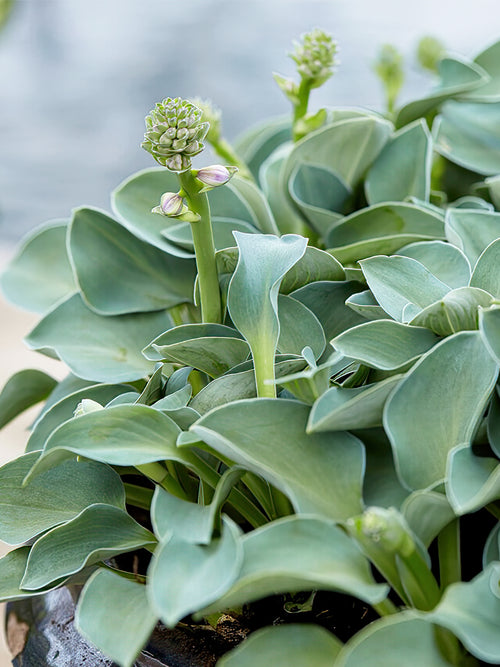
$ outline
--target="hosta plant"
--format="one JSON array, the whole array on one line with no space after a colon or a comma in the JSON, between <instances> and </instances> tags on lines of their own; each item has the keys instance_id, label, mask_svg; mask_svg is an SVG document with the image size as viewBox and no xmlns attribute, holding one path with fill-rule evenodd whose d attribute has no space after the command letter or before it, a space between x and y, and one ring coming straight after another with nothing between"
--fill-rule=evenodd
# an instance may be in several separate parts
<instances>
[{"instance_id":1,"label":"hosta plant","mask_svg":"<svg viewBox=\"0 0 500 667\"><path fill-rule=\"evenodd\" d=\"M69 370L61 383L36 370L22 370L9 380L0 397L0 424L37 402L45 401L31 431L24 455L0 468L0 538L15 548L0 561L0 598L9 601L40 595L66 584L82 585L74 621L80 633L122 667L131 667L157 624L210 626L215 636L229 620L244 640L218 658L219 667L270 665L329 667L500 664L500 395L497 384L500 351L500 42L471 59L447 55L434 39L421 43L420 59L434 74L434 86L426 95L399 107L397 101L402 74L400 55L385 46L375 66L387 92L387 112L333 106L310 112L309 101L335 68L336 46L329 35L314 29L295 46L296 77L274 76L292 106L292 113L250 129L233 147L223 138L219 112L200 102L166 98L147 117L144 147L160 165L128 177L112 194L111 213L87 207L75 208L69 220L50 221L29 235L2 277L3 292L14 303L41 314L41 320L26 338L29 347L61 360ZM208 141L225 164L204 166L202 150Z\"/></svg>"}]
</instances>

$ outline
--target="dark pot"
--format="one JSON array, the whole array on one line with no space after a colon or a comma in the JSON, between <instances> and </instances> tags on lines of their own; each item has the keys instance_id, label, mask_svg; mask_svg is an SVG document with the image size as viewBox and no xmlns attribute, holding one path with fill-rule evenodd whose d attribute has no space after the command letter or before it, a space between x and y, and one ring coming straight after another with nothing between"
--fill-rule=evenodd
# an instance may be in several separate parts
<instances>
[{"instance_id":1,"label":"dark pot","mask_svg":"<svg viewBox=\"0 0 500 667\"><path fill-rule=\"evenodd\" d=\"M74 626L75 603L69 589L64 587L42 595L7 604L6 621L7 642L13 655L12 664L16 667L119 667L78 634ZM219 657L235 645L234 637L226 638L208 626L180 625L171 631L158 623L148 644L134 663L134 667L213 667Z\"/></svg>"}]
</instances>

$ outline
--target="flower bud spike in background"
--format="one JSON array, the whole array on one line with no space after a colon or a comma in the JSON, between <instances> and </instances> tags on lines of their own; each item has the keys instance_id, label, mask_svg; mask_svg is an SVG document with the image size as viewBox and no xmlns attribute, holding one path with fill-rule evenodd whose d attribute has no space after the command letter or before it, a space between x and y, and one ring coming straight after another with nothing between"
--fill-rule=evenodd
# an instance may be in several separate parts
<instances>
[{"instance_id":1,"label":"flower bud spike in background","mask_svg":"<svg viewBox=\"0 0 500 667\"><path fill-rule=\"evenodd\" d=\"M388 115L393 113L397 97L404 82L403 57L393 45L389 44L385 44L381 48L377 59L374 64L374 70L383 84L386 97L386 104Z\"/></svg>"},{"instance_id":2,"label":"flower bud spike in background","mask_svg":"<svg viewBox=\"0 0 500 667\"><path fill-rule=\"evenodd\" d=\"M299 84L278 74L274 74L275 81L294 106L293 133L294 141L298 140L307 133L317 129L326 121L326 113L323 109L309 118L307 113L310 91L322 85L333 75L334 69L338 62L335 58L338 48L337 44L329 34L319 29L314 29L308 33L304 34L301 41L296 43L294 52L289 55L295 62L301 79Z\"/></svg>"},{"instance_id":3,"label":"flower bud spike in background","mask_svg":"<svg viewBox=\"0 0 500 667\"><path fill-rule=\"evenodd\" d=\"M215 257L215 250L209 204L205 189L211 189L214 185L204 188L202 180L196 177L199 171L191 171L191 159L204 149L203 141L209 130L209 123L202 121L202 111L189 101L178 98L168 98L157 104L145 119L146 131L142 147L150 153L159 164L178 174L180 189L178 193L166 193L162 196L160 205L154 208L153 212L190 222L198 272L201 308L203 322L221 322L221 299ZM217 167L217 177L214 172L214 167L208 167L208 173L221 185L229 180L232 174L227 167Z\"/></svg>"}]
</instances>

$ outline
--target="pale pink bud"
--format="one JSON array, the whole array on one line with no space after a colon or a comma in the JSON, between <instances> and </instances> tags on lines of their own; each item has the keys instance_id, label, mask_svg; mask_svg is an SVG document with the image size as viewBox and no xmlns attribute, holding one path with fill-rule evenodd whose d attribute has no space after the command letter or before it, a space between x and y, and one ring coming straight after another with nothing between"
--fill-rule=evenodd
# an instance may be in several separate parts
<instances>
[{"instance_id":1,"label":"pale pink bud","mask_svg":"<svg viewBox=\"0 0 500 667\"><path fill-rule=\"evenodd\" d=\"M211 187L215 187L226 184L238 170L237 167L231 166L228 167L220 165L214 165L205 167L197 171L196 178L201 181L205 185Z\"/></svg>"},{"instance_id":2,"label":"pale pink bud","mask_svg":"<svg viewBox=\"0 0 500 667\"><path fill-rule=\"evenodd\" d=\"M161 195L160 206L161 210L164 215L172 217L176 217L182 213L184 204L181 196L177 193L168 192Z\"/></svg>"}]
</instances>

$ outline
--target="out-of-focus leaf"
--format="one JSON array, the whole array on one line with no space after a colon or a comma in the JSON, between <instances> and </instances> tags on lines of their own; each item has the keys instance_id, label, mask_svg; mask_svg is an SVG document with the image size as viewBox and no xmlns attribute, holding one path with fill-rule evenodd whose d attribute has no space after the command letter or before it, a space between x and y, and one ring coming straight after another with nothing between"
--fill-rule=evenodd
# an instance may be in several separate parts
<instances>
[{"instance_id":1,"label":"out-of-focus leaf","mask_svg":"<svg viewBox=\"0 0 500 667\"><path fill-rule=\"evenodd\" d=\"M18 372L11 377L4 386L0 394L0 428L2 428L18 415L30 407L47 398L58 382L44 372L37 370L27 369Z\"/></svg>"}]
</instances>

